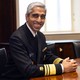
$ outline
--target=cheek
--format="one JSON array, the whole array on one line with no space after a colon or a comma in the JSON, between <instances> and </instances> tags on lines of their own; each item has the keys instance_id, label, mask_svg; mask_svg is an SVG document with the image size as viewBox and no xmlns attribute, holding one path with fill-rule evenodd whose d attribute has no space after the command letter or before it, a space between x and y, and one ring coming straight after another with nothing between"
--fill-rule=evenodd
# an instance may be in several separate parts
<instances>
[{"instance_id":1,"label":"cheek","mask_svg":"<svg viewBox=\"0 0 80 80\"><path fill-rule=\"evenodd\" d=\"M33 24L33 21L35 20L28 18L27 19L28 24Z\"/></svg>"},{"instance_id":2,"label":"cheek","mask_svg":"<svg viewBox=\"0 0 80 80\"><path fill-rule=\"evenodd\" d=\"M30 16L26 16L26 21L29 22L31 21L31 17Z\"/></svg>"}]
</instances>

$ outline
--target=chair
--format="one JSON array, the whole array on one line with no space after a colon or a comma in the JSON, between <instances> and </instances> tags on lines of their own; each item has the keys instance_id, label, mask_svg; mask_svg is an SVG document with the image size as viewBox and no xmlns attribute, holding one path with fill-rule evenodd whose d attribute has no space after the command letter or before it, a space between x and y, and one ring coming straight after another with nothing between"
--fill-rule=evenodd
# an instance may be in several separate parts
<instances>
[{"instance_id":1,"label":"chair","mask_svg":"<svg viewBox=\"0 0 80 80\"><path fill-rule=\"evenodd\" d=\"M73 58L71 59L77 58L74 44L73 42L66 42L62 43L55 43L55 51L56 55L63 58L63 59L68 57Z\"/></svg>"},{"instance_id":2,"label":"chair","mask_svg":"<svg viewBox=\"0 0 80 80\"><path fill-rule=\"evenodd\" d=\"M7 57L6 49L4 48L0 48L0 75L4 69L5 65L6 65L8 60Z\"/></svg>"},{"instance_id":3,"label":"chair","mask_svg":"<svg viewBox=\"0 0 80 80\"><path fill-rule=\"evenodd\" d=\"M80 58L80 53L79 55L80 51L80 40L64 40L66 41L62 40L63 41L51 41L51 44L50 41L46 44L48 44L48 49L52 51L53 53L54 54L64 59L64 58L69 57L73 59L76 58Z\"/></svg>"}]
</instances>

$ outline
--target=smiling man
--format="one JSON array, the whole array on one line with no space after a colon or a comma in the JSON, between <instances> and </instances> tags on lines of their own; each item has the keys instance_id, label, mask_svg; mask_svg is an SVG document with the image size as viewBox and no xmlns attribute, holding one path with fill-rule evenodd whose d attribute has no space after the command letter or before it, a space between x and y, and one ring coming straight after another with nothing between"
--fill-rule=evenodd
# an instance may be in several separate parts
<instances>
[{"instance_id":1,"label":"smiling man","mask_svg":"<svg viewBox=\"0 0 80 80\"><path fill-rule=\"evenodd\" d=\"M6 76L14 78L15 76L15 78L19 77L26 78L36 77L52 75L57 75L61 74L65 72L71 72L76 70L77 66L77 65L75 60L71 61L70 60L69 58L64 59L64 60L60 58L57 56L53 55L50 50L46 50L47 48L46 40L44 34L39 31L42 27L44 24L46 16L46 9L44 4L39 2L34 2L30 4L29 5L25 16L26 18L26 23L24 24L15 31L10 38L10 50L11 52L10 57L12 58L12 62L13 62L10 67L9 69L8 67L8 73L7 71Z\"/></svg>"},{"instance_id":2,"label":"smiling man","mask_svg":"<svg viewBox=\"0 0 80 80\"><path fill-rule=\"evenodd\" d=\"M39 6L35 7L30 11L32 12L28 11L27 11L26 15L26 19L27 23L29 26L33 31L33 32L37 33L35 32L39 31L44 24L46 15L46 10L42 7L37 7Z\"/></svg>"}]
</instances>

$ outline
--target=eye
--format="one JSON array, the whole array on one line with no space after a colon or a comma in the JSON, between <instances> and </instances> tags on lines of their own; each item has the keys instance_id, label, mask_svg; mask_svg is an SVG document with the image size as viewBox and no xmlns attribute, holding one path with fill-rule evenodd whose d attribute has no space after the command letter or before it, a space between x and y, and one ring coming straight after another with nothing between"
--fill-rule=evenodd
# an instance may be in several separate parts
<instances>
[{"instance_id":1,"label":"eye","mask_svg":"<svg viewBox=\"0 0 80 80\"><path fill-rule=\"evenodd\" d=\"M39 17L39 14L32 14L32 17L37 18Z\"/></svg>"},{"instance_id":2,"label":"eye","mask_svg":"<svg viewBox=\"0 0 80 80\"><path fill-rule=\"evenodd\" d=\"M43 13L41 16L41 19L45 19L45 15Z\"/></svg>"},{"instance_id":3,"label":"eye","mask_svg":"<svg viewBox=\"0 0 80 80\"><path fill-rule=\"evenodd\" d=\"M45 14L38 15L40 14L32 14L33 19L34 18L36 18L40 17L41 19L45 19L46 14L45 16Z\"/></svg>"}]
</instances>

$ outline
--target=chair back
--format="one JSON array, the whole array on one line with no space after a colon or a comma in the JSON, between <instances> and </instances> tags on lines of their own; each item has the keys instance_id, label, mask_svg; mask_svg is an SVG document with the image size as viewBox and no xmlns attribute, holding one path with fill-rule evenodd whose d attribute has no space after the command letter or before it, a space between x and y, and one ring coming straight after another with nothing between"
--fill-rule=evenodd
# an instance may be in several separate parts
<instances>
[{"instance_id":1,"label":"chair back","mask_svg":"<svg viewBox=\"0 0 80 80\"><path fill-rule=\"evenodd\" d=\"M7 63L8 59L7 58L7 53L5 48L0 48L0 73L3 73L1 72L5 69L4 68Z\"/></svg>"}]
</instances>

